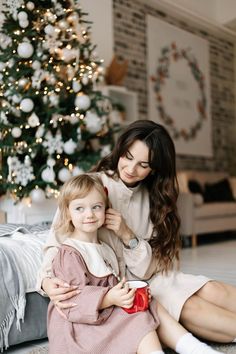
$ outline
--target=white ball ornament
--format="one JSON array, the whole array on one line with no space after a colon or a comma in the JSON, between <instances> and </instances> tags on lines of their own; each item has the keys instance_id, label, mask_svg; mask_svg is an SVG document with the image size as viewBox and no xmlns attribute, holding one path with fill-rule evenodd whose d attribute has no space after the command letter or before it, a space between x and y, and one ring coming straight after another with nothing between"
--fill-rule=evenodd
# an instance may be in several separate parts
<instances>
[{"instance_id":1,"label":"white ball ornament","mask_svg":"<svg viewBox=\"0 0 236 354\"><path fill-rule=\"evenodd\" d=\"M55 94L51 94L49 97L49 102L50 100L51 105L56 107L59 103L59 96Z\"/></svg>"},{"instance_id":2,"label":"white ball ornament","mask_svg":"<svg viewBox=\"0 0 236 354\"><path fill-rule=\"evenodd\" d=\"M20 108L22 111L27 113L32 111L34 107L34 105L33 101L29 98L26 98L22 100L20 104Z\"/></svg>"},{"instance_id":3,"label":"white ball ornament","mask_svg":"<svg viewBox=\"0 0 236 354\"><path fill-rule=\"evenodd\" d=\"M78 14L76 12L72 13L72 14L68 16L68 21L71 22L78 22L79 21Z\"/></svg>"},{"instance_id":4,"label":"white ball ornament","mask_svg":"<svg viewBox=\"0 0 236 354\"><path fill-rule=\"evenodd\" d=\"M17 104L18 103L20 102L22 98L20 98L22 97L16 94L12 96L12 101Z\"/></svg>"},{"instance_id":5,"label":"white ball ornament","mask_svg":"<svg viewBox=\"0 0 236 354\"><path fill-rule=\"evenodd\" d=\"M75 69L71 66L70 65L67 69L67 76L69 81L71 81L75 75Z\"/></svg>"},{"instance_id":6,"label":"white ball ornament","mask_svg":"<svg viewBox=\"0 0 236 354\"><path fill-rule=\"evenodd\" d=\"M53 167L56 163L55 159L51 158L48 158L47 163L47 164L49 167Z\"/></svg>"},{"instance_id":7,"label":"white ball ornament","mask_svg":"<svg viewBox=\"0 0 236 354\"><path fill-rule=\"evenodd\" d=\"M28 10L32 11L35 7L34 3L30 1L28 2L27 2L26 6Z\"/></svg>"},{"instance_id":8,"label":"white ball ornament","mask_svg":"<svg viewBox=\"0 0 236 354\"><path fill-rule=\"evenodd\" d=\"M25 166L29 167L31 164L31 160L29 155L26 155L24 161Z\"/></svg>"},{"instance_id":9,"label":"white ball ornament","mask_svg":"<svg viewBox=\"0 0 236 354\"><path fill-rule=\"evenodd\" d=\"M1 112L0 113L0 119L1 123L8 124L9 123L6 115L3 111Z\"/></svg>"},{"instance_id":10,"label":"white ball ornament","mask_svg":"<svg viewBox=\"0 0 236 354\"><path fill-rule=\"evenodd\" d=\"M30 127L34 127L39 126L40 123L39 118L34 112L33 112L28 119L28 123Z\"/></svg>"},{"instance_id":11,"label":"white ball ornament","mask_svg":"<svg viewBox=\"0 0 236 354\"><path fill-rule=\"evenodd\" d=\"M75 99L75 106L79 108L79 110L86 110L90 107L91 101L88 95L82 94L78 94Z\"/></svg>"},{"instance_id":12,"label":"white ball ornament","mask_svg":"<svg viewBox=\"0 0 236 354\"><path fill-rule=\"evenodd\" d=\"M65 182L71 177L71 175L70 171L66 168L62 168L59 172L58 175L58 179L62 182L64 183Z\"/></svg>"},{"instance_id":13,"label":"white ball ornament","mask_svg":"<svg viewBox=\"0 0 236 354\"><path fill-rule=\"evenodd\" d=\"M69 155L74 153L77 145L72 139L69 139L68 141L64 143L63 149L66 154L70 154Z\"/></svg>"},{"instance_id":14,"label":"white ball ornament","mask_svg":"<svg viewBox=\"0 0 236 354\"><path fill-rule=\"evenodd\" d=\"M25 21L19 21L19 24L21 28L27 28L29 24L29 21L27 20L23 20Z\"/></svg>"},{"instance_id":15,"label":"white ball ornament","mask_svg":"<svg viewBox=\"0 0 236 354\"><path fill-rule=\"evenodd\" d=\"M18 127L14 127L13 129L12 127L11 133L14 138L19 138L21 136L22 132L22 130Z\"/></svg>"},{"instance_id":16,"label":"white ball ornament","mask_svg":"<svg viewBox=\"0 0 236 354\"><path fill-rule=\"evenodd\" d=\"M44 29L44 32L49 35L53 35L55 31L55 27L51 25L47 25Z\"/></svg>"},{"instance_id":17,"label":"white ball ornament","mask_svg":"<svg viewBox=\"0 0 236 354\"><path fill-rule=\"evenodd\" d=\"M56 19L57 19L56 15L55 15L51 13L50 12L47 16L49 22L54 23L55 23Z\"/></svg>"},{"instance_id":18,"label":"white ball ornament","mask_svg":"<svg viewBox=\"0 0 236 354\"><path fill-rule=\"evenodd\" d=\"M11 96L11 90L7 90L4 92L4 96L7 97Z\"/></svg>"},{"instance_id":19,"label":"white ball ornament","mask_svg":"<svg viewBox=\"0 0 236 354\"><path fill-rule=\"evenodd\" d=\"M87 85L89 82L89 80L87 76L85 76L87 75L83 76L82 80L81 80L84 85Z\"/></svg>"},{"instance_id":20,"label":"white ball ornament","mask_svg":"<svg viewBox=\"0 0 236 354\"><path fill-rule=\"evenodd\" d=\"M55 84L57 80L56 79L54 75L53 77L53 73L48 79L48 82L52 85L54 85Z\"/></svg>"},{"instance_id":21,"label":"white ball ornament","mask_svg":"<svg viewBox=\"0 0 236 354\"><path fill-rule=\"evenodd\" d=\"M82 87L82 85L77 81L73 81L72 86L73 91L76 93L80 91Z\"/></svg>"},{"instance_id":22,"label":"white ball ornament","mask_svg":"<svg viewBox=\"0 0 236 354\"><path fill-rule=\"evenodd\" d=\"M72 50L67 48L63 48L61 51L61 59L65 61L65 62L69 62L75 58L76 56L76 52Z\"/></svg>"},{"instance_id":23,"label":"white ball ornament","mask_svg":"<svg viewBox=\"0 0 236 354\"><path fill-rule=\"evenodd\" d=\"M24 21L28 20L28 16L26 12L24 11L20 11L18 14L18 18L20 21Z\"/></svg>"},{"instance_id":24,"label":"white ball ornament","mask_svg":"<svg viewBox=\"0 0 236 354\"><path fill-rule=\"evenodd\" d=\"M69 119L69 122L73 125L77 123L78 123L79 118L75 115L71 115Z\"/></svg>"},{"instance_id":25,"label":"white ball ornament","mask_svg":"<svg viewBox=\"0 0 236 354\"><path fill-rule=\"evenodd\" d=\"M34 51L34 49L31 43L25 42L23 42L19 44L17 50L18 55L23 58L27 58L31 57Z\"/></svg>"},{"instance_id":26,"label":"white ball ornament","mask_svg":"<svg viewBox=\"0 0 236 354\"><path fill-rule=\"evenodd\" d=\"M45 201L45 192L40 188L39 188L32 190L30 193L30 195L32 202L36 203L40 203Z\"/></svg>"},{"instance_id":27,"label":"white ball ornament","mask_svg":"<svg viewBox=\"0 0 236 354\"><path fill-rule=\"evenodd\" d=\"M38 50L37 51L37 57L40 58L42 57L43 53L40 49Z\"/></svg>"},{"instance_id":28,"label":"white ball ornament","mask_svg":"<svg viewBox=\"0 0 236 354\"><path fill-rule=\"evenodd\" d=\"M3 71L5 68L5 63L4 62L0 62L0 71Z\"/></svg>"},{"instance_id":29,"label":"white ball ornament","mask_svg":"<svg viewBox=\"0 0 236 354\"><path fill-rule=\"evenodd\" d=\"M23 87L27 85L28 84L28 80L27 79L23 77L24 78L19 79L18 84L20 87Z\"/></svg>"},{"instance_id":30,"label":"white ball ornament","mask_svg":"<svg viewBox=\"0 0 236 354\"><path fill-rule=\"evenodd\" d=\"M41 174L42 179L46 182L51 183L55 181L55 174L52 168L48 167L44 169Z\"/></svg>"},{"instance_id":31,"label":"white ball ornament","mask_svg":"<svg viewBox=\"0 0 236 354\"><path fill-rule=\"evenodd\" d=\"M45 131L45 127L43 123L42 125L40 125L36 132L35 136L37 137L35 138L40 138L44 135Z\"/></svg>"},{"instance_id":32,"label":"white ball ornament","mask_svg":"<svg viewBox=\"0 0 236 354\"><path fill-rule=\"evenodd\" d=\"M50 101L49 100L48 96L43 96L43 103L46 104Z\"/></svg>"},{"instance_id":33,"label":"white ball ornament","mask_svg":"<svg viewBox=\"0 0 236 354\"><path fill-rule=\"evenodd\" d=\"M15 61L12 57L8 62L8 67L12 68L15 64ZM15 80L16 79L13 79L13 83Z\"/></svg>"},{"instance_id":34,"label":"white ball ornament","mask_svg":"<svg viewBox=\"0 0 236 354\"><path fill-rule=\"evenodd\" d=\"M72 176L76 176L84 173L85 171L81 168L77 166L75 166L72 171Z\"/></svg>"},{"instance_id":35,"label":"white ball ornament","mask_svg":"<svg viewBox=\"0 0 236 354\"><path fill-rule=\"evenodd\" d=\"M39 70L41 67L41 63L37 60L35 60L32 64L32 68L35 70Z\"/></svg>"},{"instance_id":36,"label":"white ball ornament","mask_svg":"<svg viewBox=\"0 0 236 354\"><path fill-rule=\"evenodd\" d=\"M68 28L69 26L68 22L64 20L60 20L58 23L59 28L63 30Z\"/></svg>"},{"instance_id":37,"label":"white ball ornament","mask_svg":"<svg viewBox=\"0 0 236 354\"><path fill-rule=\"evenodd\" d=\"M17 21L18 17L17 18L17 14L18 13L14 12L13 11L12 16L15 21Z\"/></svg>"},{"instance_id":38,"label":"white ball ornament","mask_svg":"<svg viewBox=\"0 0 236 354\"><path fill-rule=\"evenodd\" d=\"M102 128L102 121L100 117L95 113L93 112L87 111L84 120L86 124L86 127L89 132L93 134L95 134L101 130Z\"/></svg>"}]
</instances>

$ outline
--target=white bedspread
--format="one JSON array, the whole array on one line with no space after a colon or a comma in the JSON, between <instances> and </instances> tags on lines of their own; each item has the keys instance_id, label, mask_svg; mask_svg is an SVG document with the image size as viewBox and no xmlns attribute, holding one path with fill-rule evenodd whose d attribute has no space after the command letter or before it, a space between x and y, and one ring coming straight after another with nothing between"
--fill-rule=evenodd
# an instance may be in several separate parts
<instances>
[{"instance_id":1,"label":"white bedspread","mask_svg":"<svg viewBox=\"0 0 236 354\"><path fill-rule=\"evenodd\" d=\"M42 250L48 234L48 230L31 233L25 233L28 231L24 228L17 228L16 231L6 234L0 234L0 272L1 276L0 291L0 350L8 347L8 334L15 318L16 318L17 329L20 330L20 323L24 321L25 299L25 294L28 292L35 291L36 287L37 274L42 261Z\"/></svg>"},{"instance_id":2,"label":"white bedspread","mask_svg":"<svg viewBox=\"0 0 236 354\"><path fill-rule=\"evenodd\" d=\"M21 232L15 231L12 235L8 237L0 237L0 248L2 242L10 248L21 270L24 280L26 293L31 292L36 290L36 286L37 274L41 264L42 260L42 249L47 237L48 231L43 231L36 234L30 233L25 234Z\"/></svg>"}]
</instances>

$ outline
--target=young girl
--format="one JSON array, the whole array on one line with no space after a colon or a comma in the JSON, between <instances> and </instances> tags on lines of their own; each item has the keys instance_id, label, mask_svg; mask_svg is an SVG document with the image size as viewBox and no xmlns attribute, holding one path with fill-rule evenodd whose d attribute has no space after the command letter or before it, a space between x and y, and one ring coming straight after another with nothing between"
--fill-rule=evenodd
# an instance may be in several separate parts
<instances>
[{"instance_id":1,"label":"young girl","mask_svg":"<svg viewBox=\"0 0 236 354\"><path fill-rule=\"evenodd\" d=\"M135 289L129 290L125 280L118 281L119 267L115 254L109 246L98 239L98 229L103 225L105 218L105 211L107 204L107 195L99 178L88 174L71 178L63 187L59 199L59 216L58 221L54 226L56 235L63 242L53 261L52 269L55 276L79 288L79 294L73 297L74 307L63 310L63 317L57 310L53 302L50 302L48 312L48 322L49 354L67 353L76 354L84 353L97 354L129 354L133 353L146 354L164 354L155 330L159 323L154 299L150 304L150 310L129 314L120 307L129 308L133 305Z\"/></svg>"}]
</instances>

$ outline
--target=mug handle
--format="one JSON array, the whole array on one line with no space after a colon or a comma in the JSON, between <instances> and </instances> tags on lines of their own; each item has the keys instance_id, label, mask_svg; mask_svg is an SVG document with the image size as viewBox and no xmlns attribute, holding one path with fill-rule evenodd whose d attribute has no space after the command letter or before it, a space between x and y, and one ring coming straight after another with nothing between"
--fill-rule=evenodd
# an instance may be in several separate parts
<instances>
[{"instance_id":1,"label":"mug handle","mask_svg":"<svg viewBox=\"0 0 236 354\"><path fill-rule=\"evenodd\" d=\"M138 310L141 311L147 308L148 300L146 294L142 293L137 294L139 295L139 300L141 303L142 304L138 305Z\"/></svg>"}]
</instances>

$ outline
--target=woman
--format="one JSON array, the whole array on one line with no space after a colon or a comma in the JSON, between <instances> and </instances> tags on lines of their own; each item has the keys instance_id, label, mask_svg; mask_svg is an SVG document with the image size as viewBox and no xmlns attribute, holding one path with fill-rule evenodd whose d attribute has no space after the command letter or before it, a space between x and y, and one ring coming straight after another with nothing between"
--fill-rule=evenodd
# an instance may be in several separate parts
<instances>
[{"instance_id":1,"label":"woman","mask_svg":"<svg viewBox=\"0 0 236 354\"><path fill-rule=\"evenodd\" d=\"M103 159L95 169L101 177L103 184L107 187L112 207L107 210L106 221L107 229L113 230L124 245L122 250L113 245L118 257L122 257L131 278L148 279L152 293L174 318L195 334L206 339L225 343L235 341L236 335L236 289L232 286L211 280L203 276L196 276L184 274L175 270L175 260L178 260L179 244L179 221L176 204L178 195L175 161L175 150L173 142L168 133L162 126L151 121L139 121L130 124L120 137L112 153ZM59 302L70 298L75 290L63 286L63 282L57 279L47 279L50 277L51 261L57 251L58 242L53 232L51 231L46 250L41 276L43 288L53 301L58 303L58 307L67 306ZM166 329L169 325L162 318L159 310L160 324L158 336L162 341L166 343Z\"/></svg>"}]
</instances>

